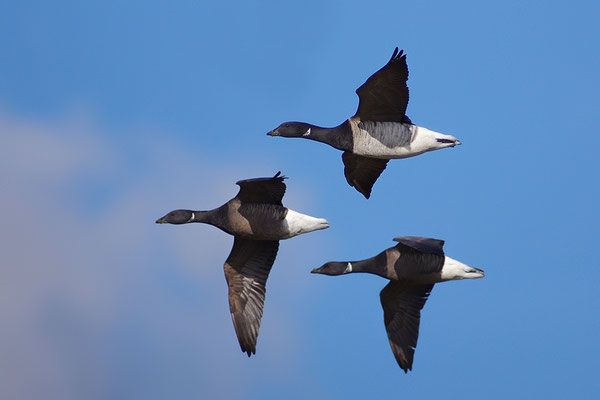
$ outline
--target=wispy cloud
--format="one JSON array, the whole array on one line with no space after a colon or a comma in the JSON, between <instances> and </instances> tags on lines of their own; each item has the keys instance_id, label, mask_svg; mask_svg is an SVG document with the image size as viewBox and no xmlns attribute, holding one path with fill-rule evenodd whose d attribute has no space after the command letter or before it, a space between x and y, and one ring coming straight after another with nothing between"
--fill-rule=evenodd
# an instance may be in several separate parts
<instances>
[{"instance_id":1,"label":"wispy cloud","mask_svg":"<svg viewBox=\"0 0 600 400\"><path fill-rule=\"evenodd\" d=\"M222 264L231 247L232 238L206 226L156 226L152 221L171 209L182 207L209 208L219 205L237 192L235 180L249 176L239 174L247 160L237 160L233 166L216 157L205 157L160 138L167 135L151 135L138 143L116 140L88 119L76 115L55 123L30 121L0 113L0 135L6 156L1 160L0 177L6 196L0 197L0 208L4 211L0 245L3 257L0 296L2 328L0 347L0 391L3 398L103 398L120 395L146 398L203 393L235 398L246 390L251 380L265 373L282 380L297 368L288 359L298 352L296 322L283 295L301 297L306 288L304 278L292 284L287 280L306 275L309 266L297 257L311 248L316 255L321 247L312 239L296 239L294 248L285 241L270 279L264 319L258 349L260 356L248 361L240 352L230 320ZM252 366L267 362L266 371L252 373ZM146 167L142 170L133 167L132 154ZM301 198L301 190L293 190L292 201ZM226 383L235 375L236 385Z\"/></svg>"}]
</instances>

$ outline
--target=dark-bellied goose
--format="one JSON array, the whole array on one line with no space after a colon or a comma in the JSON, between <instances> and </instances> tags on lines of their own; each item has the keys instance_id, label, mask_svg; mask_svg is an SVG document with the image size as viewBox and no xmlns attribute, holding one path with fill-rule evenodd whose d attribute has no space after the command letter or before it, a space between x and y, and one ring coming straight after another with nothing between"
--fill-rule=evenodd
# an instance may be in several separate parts
<instances>
[{"instance_id":1,"label":"dark-bellied goose","mask_svg":"<svg viewBox=\"0 0 600 400\"><path fill-rule=\"evenodd\" d=\"M348 184L354 187L368 199L373 185L385 168L390 159L413 157L422 153L461 144L459 140L452 136L439 133L414 125L405 114L409 98L409 91L406 84L408 73L405 54L396 48L389 62L372 76L361 86L356 91L359 97L359 106L356 114L335 128L324 128L301 122L286 122L266 134L273 136L300 137L326 143L337 149L344 151L342 158L345 167L344 171Z\"/></svg>"},{"instance_id":2,"label":"dark-bellied goose","mask_svg":"<svg viewBox=\"0 0 600 400\"><path fill-rule=\"evenodd\" d=\"M158 219L156 223L184 224L194 222L208 223L234 236L233 247L224 265L224 269L229 291L230 310L235 330L242 350L250 356L256 352L256 345L263 309L268 275L276 257L280 240L317 230L328 228L329 224L325 219L313 217L296 212L283 206L282 201L286 188L284 181L285 177L278 172L274 177L243 180L236 182L240 187L238 194L222 206L209 211L175 210Z\"/></svg>"},{"instance_id":3,"label":"dark-bellied goose","mask_svg":"<svg viewBox=\"0 0 600 400\"><path fill-rule=\"evenodd\" d=\"M413 359L419 332L420 313L435 283L453 280L483 278L484 271L471 267L444 255L443 249L444 241L435 239L419 237L399 237L394 239L398 244L371 258L360 261L346 262L329 262L311 272L329 275L339 275L357 272L363 272L375 274L391 280L379 294L384 312L384 322L391 348L398 363L405 373L412 369Z\"/></svg>"}]
</instances>

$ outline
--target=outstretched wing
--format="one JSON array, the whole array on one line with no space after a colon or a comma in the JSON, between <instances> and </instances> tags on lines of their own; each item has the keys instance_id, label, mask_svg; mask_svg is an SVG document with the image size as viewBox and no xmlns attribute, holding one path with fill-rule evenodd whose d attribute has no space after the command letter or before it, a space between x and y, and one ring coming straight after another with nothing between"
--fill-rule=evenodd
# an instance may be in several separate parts
<instances>
[{"instance_id":1,"label":"outstretched wing","mask_svg":"<svg viewBox=\"0 0 600 400\"><path fill-rule=\"evenodd\" d=\"M345 167L344 172L346 178L349 185L354 187L368 199L369 199L372 188L377 179L386 167L388 160L384 159L379 159L361 156L348 152L344 152L342 155L342 159Z\"/></svg>"},{"instance_id":2,"label":"outstretched wing","mask_svg":"<svg viewBox=\"0 0 600 400\"><path fill-rule=\"evenodd\" d=\"M409 90L406 83L408 78L408 70L406 62L406 56L401 50L399 53L396 47L390 60L387 64L374 74L361 86L356 91L359 97L359 106L355 116L359 117L362 121L375 121L411 123L405 114L409 98Z\"/></svg>"},{"instance_id":3,"label":"outstretched wing","mask_svg":"<svg viewBox=\"0 0 600 400\"><path fill-rule=\"evenodd\" d=\"M443 247L445 242L443 240L421 237L405 236L407 237L397 237L393 239L395 241L412 248L422 253L431 254L435 254L440 256L444 256Z\"/></svg>"},{"instance_id":4,"label":"outstretched wing","mask_svg":"<svg viewBox=\"0 0 600 400\"><path fill-rule=\"evenodd\" d=\"M420 318L420 312L424 305L434 285L433 284L414 286L405 284L398 281L390 281L380 293L381 302L384 312L384 321L389 341L396 360L405 373L412 369L414 354L418 339Z\"/></svg>"},{"instance_id":5,"label":"outstretched wing","mask_svg":"<svg viewBox=\"0 0 600 400\"><path fill-rule=\"evenodd\" d=\"M258 178L243 180L236 182L240 187L240 190L236 197L240 199L244 203L267 203L279 205L282 205L282 199L285 193L286 187L285 183L283 182L286 177L281 175L280 170L273 178Z\"/></svg>"},{"instance_id":6,"label":"outstretched wing","mask_svg":"<svg viewBox=\"0 0 600 400\"><path fill-rule=\"evenodd\" d=\"M229 290L229 298L230 310L235 330L242 350L250 356L256 352L256 343L262 316L266 290L265 286L269 273L277 254L279 241L265 241L242 239L235 236L232 250L224 265L225 274Z\"/></svg>"}]
</instances>

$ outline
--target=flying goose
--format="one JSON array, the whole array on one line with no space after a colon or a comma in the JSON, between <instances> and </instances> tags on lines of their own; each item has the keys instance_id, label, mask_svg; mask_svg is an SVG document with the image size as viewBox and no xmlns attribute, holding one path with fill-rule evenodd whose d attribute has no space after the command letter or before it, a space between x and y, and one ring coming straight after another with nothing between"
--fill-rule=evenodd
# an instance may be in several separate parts
<instances>
[{"instance_id":1,"label":"flying goose","mask_svg":"<svg viewBox=\"0 0 600 400\"><path fill-rule=\"evenodd\" d=\"M249 357L256 352L256 345L263 309L268 275L276 257L280 240L329 227L327 220L313 217L296 212L283 206L282 201L286 188L284 181L285 177L278 172L274 177L241 180L236 183L241 187L238 194L222 206L209 211L175 210L158 219L156 223L184 224L193 222L208 223L234 236L233 247L224 265L225 276L228 284L230 310L234 326L242 351L247 353Z\"/></svg>"},{"instance_id":2,"label":"flying goose","mask_svg":"<svg viewBox=\"0 0 600 400\"><path fill-rule=\"evenodd\" d=\"M385 250L376 256L365 260L349 262L329 262L311 272L328 275L339 275L357 272L364 272L378 275L391 280L379 294L384 313L384 322L391 347L397 362L406 373L412 369L413 359L418 337L420 317L420 313L435 283L453 280L483 278L484 271L471 267L444 255L443 248L444 240L410 236L393 238L399 244Z\"/></svg>"},{"instance_id":3,"label":"flying goose","mask_svg":"<svg viewBox=\"0 0 600 400\"><path fill-rule=\"evenodd\" d=\"M354 187L368 199L373 185L385 168L390 159L413 157L426 152L458 145L462 143L453 136L438 133L413 124L405 114L409 98L409 91L407 85L408 71L405 54L396 48L387 64L374 74L356 91L360 99L357 113L336 127L325 128L301 122L286 122L266 134L273 136L294 137L305 138L325 143L344 152L342 158L345 167L344 171L348 184Z\"/></svg>"}]
</instances>

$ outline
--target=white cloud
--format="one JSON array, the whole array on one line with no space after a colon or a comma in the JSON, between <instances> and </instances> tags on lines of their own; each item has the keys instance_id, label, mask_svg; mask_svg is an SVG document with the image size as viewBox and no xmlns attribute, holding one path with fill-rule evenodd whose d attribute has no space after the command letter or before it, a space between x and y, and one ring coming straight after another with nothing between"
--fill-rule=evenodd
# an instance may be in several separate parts
<instances>
[{"instance_id":1,"label":"white cloud","mask_svg":"<svg viewBox=\"0 0 600 400\"><path fill-rule=\"evenodd\" d=\"M289 309L290 298L305 295L308 266L298 255L318 253L321 247L315 239L293 239L295 251L285 240L268 285L267 303L258 346L259 356L247 361L239 349L228 312L226 285L221 267L230 250L232 238L209 226L155 226L153 220L174 208L213 208L237 193L236 180L249 176L235 176L243 165L257 162L237 159L235 166L217 165L223 161L216 156L206 158L161 139L167 135L152 135L135 144L104 133L89 118L69 117L57 122L33 122L0 113L0 136L5 154L0 165L0 180L7 195L0 197L0 208L4 211L0 243L3 276L0 282L0 355L0 398L102 398L128 394L132 397L180 397L193 393L232 398L240 397L252 379L268 373L278 380L294 374L295 365L289 360L303 350L298 348L298 324ZM136 156L146 168L135 170ZM230 375L236 375L237 385L228 384ZM302 191L297 188L291 199L298 200ZM94 193L106 195L98 200ZM262 365L267 371L256 371ZM82 195L87 189L92 195Z\"/></svg>"}]
</instances>

